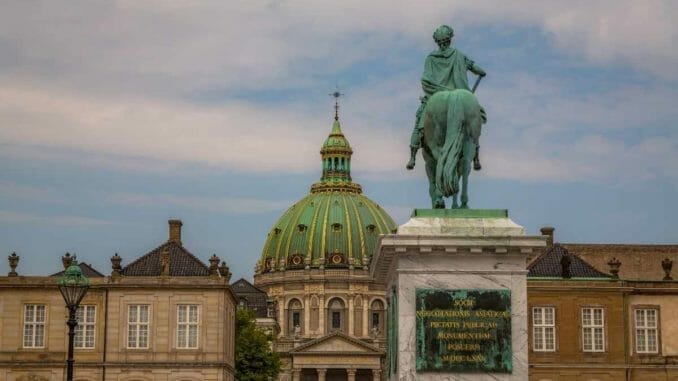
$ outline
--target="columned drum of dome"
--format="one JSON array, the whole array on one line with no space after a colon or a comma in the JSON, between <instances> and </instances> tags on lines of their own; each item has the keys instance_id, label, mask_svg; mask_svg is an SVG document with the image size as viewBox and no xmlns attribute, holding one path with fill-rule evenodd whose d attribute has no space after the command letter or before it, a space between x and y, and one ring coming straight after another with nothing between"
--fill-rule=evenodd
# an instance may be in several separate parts
<instances>
[{"instance_id":1,"label":"columned drum of dome","mask_svg":"<svg viewBox=\"0 0 678 381\"><path fill-rule=\"evenodd\" d=\"M363 195L361 186L353 182L351 176L351 156L353 152L341 129L339 119L336 115L331 132L321 148L321 180L311 186L310 194L290 207L275 224L268 234L256 272L261 273L283 270L287 268L366 267L376 247L378 235L392 233L397 226L392 218L377 204Z\"/></svg>"}]
</instances>

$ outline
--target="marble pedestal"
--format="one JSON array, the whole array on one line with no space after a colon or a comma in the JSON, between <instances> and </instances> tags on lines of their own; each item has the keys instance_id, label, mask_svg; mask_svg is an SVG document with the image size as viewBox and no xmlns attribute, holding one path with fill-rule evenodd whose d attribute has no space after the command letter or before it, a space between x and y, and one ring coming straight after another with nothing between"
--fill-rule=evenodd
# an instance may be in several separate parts
<instances>
[{"instance_id":1,"label":"marble pedestal","mask_svg":"<svg viewBox=\"0 0 678 381\"><path fill-rule=\"evenodd\" d=\"M383 236L373 259L372 274L377 281L387 284L389 292L397 297L397 308L397 346L390 342L391 351L397 352L396 364L386 377L390 380L417 381L440 380L478 381L483 380L528 381L528 354L526 268L527 254L546 246L545 236L526 236L523 227L510 220L506 210L414 210L411 220L399 227L396 234ZM511 331L512 373L425 372L416 370L415 289L498 289L511 290Z\"/></svg>"}]
</instances>

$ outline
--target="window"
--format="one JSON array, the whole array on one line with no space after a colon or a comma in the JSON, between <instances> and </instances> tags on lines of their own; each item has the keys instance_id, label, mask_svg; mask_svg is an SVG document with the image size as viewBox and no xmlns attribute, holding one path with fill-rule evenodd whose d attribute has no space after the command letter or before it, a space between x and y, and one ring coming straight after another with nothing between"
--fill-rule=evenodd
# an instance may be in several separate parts
<instances>
[{"instance_id":1,"label":"window","mask_svg":"<svg viewBox=\"0 0 678 381\"><path fill-rule=\"evenodd\" d=\"M338 298L332 298L328 304L327 319L326 327L327 332L335 331L338 330L346 333L345 320L345 305L342 299Z\"/></svg>"},{"instance_id":2,"label":"window","mask_svg":"<svg viewBox=\"0 0 678 381\"><path fill-rule=\"evenodd\" d=\"M582 334L583 352L604 352L604 312L603 308L582 308Z\"/></svg>"},{"instance_id":3,"label":"window","mask_svg":"<svg viewBox=\"0 0 678 381\"><path fill-rule=\"evenodd\" d=\"M385 334L385 306L382 301L377 299L372 302L370 307L371 313L371 321L370 330L373 335L377 335L382 336Z\"/></svg>"},{"instance_id":4,"label":"window","mask_svg":"<svg viewBox=\"0 0 678 381\"><path fill-rule=\"evenodd\" d=\"M94 305L81 305L76 312L77 325L75 328L74 344L75 348L94 348L95 344L95 327L96 311Z\"/></svg>"},{"instance_id":5,"label":"window","mask_svg":"<svg viewBox=\"0 0 678 381\"><path fill-rule=\"evenodd\" d=\"M304 323L302 319L303 306L300 300L297 299L293 299L289 302L288 307L287 315L288 321L288 335L297 335L302 333Z\"/></svg>"},{"instance_id":6,"label":"window","mask_svg":"<svg viewBox=\"0 0 678 381\"><path fill-rule=\"evenodd\" d=\"M533 350L541 352L551 352L555 351L555 307L533 307Z\"/></svg>"},{"instance_id":7,"label":"window","mask_svg":"<svg viewBox=\"0 0 678 381\"><path fill-rule=\"evenodd\" d=\"M198 348L198 328L199 316L198 305L177 305L177 348Z\"/></svg>"},{"instance_id":8,"label":"window","mask_svg":"<svg viewBox=\"0 0 678 381\"><path fill-rule=\"evenodd\" d=\"M24 310L23 348L40 348L44 347L45 327L45 319L46 305L26 304Z\"/></svg>"},{"instance_id":9,"label":"window","mask_svg":"<svg viewBox=\"0 0 678 381\"><path fill-rule=\"evenodd\" d=\"M635 327L636 349L636 353L658 353L658 309L635 309Z\"/></svg>"},{"instance_id":10,"label":"window","mask_svg":"<svg viewBox=\"0 0 678 381\"><path fill-rule=\"evenodd\" d=\"M149 315L150 305L128 305L128 327L127 348L148 348Z\"/></svg>"},{"instance_id":11,"label":"window","mask_svg":"<svg viewBox=\"0 0 678 381\"><path fill-rule=\"evenodd\" d=\"M341 313L338 311L333 311L332 314L332 328L335 329L340 329L341 327Z\"/></svg>"}]
</instances>

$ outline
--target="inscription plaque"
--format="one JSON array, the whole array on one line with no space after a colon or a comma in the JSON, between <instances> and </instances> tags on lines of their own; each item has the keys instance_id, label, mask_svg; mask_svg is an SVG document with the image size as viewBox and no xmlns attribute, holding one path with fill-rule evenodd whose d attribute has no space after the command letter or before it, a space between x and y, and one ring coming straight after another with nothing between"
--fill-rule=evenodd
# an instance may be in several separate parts
<instances>
[{"instance_id":1,"label":"inscription plaque","mask_svg":"<svg viewBox=\"0 0 678 381\"><path fill-rule=\"evenodd\" d=\"M427 371L458 373L473 372L512 373L511 322L511 298L509 289L416 289L416 371Z\"/></svg>"}]
</instances>

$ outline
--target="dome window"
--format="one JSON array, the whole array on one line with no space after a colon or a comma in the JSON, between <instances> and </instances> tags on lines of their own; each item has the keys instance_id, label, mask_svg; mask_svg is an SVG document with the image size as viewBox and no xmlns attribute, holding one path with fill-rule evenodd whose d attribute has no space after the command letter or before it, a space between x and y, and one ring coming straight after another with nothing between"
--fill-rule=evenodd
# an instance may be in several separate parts
<instances>
[{"instance_id":1,"label":"dome window","mask_svg":"<svg viewBox=\"0 0 678 381\"><path fill-rule=\"evenodd\" d=\"M294 268L303 266L303 262L304 262L303 258L300 254L296 254L292 256L291 256L288 261L288 266Z\"/></svg>"},{"instance_id":2,"label":"dome window","mask_svg":"<svg viewBox=\"0 0 678 381\"><path fill-rule=\"evenodd\" d=\"M368 233L372 233L371 234L375 233L376 226L373 224L369 224L371 225L367 225L366 230L367 228Z\"/></svg>"},{"instance_id":3,"label":"dome window","mask_svg":"<svg viewBox=\"0 0 678 381\"><path fill-rule=\"evenodd\" d=\"M345 264L345 260L344 255L336 251L327 257L327 261L329 266L341 266Z\"/></svg>"},{"instance_id":4,"label":"dome window","mask_svg":"<svg viewBox=\"0 0 678 381\"><path fill-rule=\"evenodd\" d=\"M282 230L281 229L276 227L274 230L274 234L276 235L280 234Z\"/></svg>"},{"instance_id":5,"label":"dome window","mask_svg":"<svg viewBox=\"0 0 678 381\"><path fill-rule=\"evenodd\" d=\"M331 225L334 232L341 232L342 229L342 225L339 223L335 223Z\"/></svg>"},{"instance_id":6,"label":"dome window","mask_svg":"<svg viewBox=\"0 0 678 381\"><path fill-rule=\"evenodd\" d=\"M299 234L300 233L304 233L307 229L307 225L303 224L299 224L298 227Z\"/></svg>"}]
</instances>

